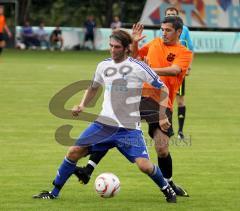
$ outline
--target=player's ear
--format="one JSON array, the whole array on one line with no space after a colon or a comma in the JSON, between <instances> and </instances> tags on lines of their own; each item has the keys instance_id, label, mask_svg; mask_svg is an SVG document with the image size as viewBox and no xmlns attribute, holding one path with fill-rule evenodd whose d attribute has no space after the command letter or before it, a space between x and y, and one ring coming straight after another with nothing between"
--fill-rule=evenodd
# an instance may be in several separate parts
<instances>
[{"instance_id":1,"label":"player's ear","mask_svg":"<svg viewBox=\"0 0 240 211\"><path fill-rule=\"evenodd\" d=\"M182 29L178 29L178 31L177 29L178 36L179 38L182 32Z\"/></svg>"}]
</instances>

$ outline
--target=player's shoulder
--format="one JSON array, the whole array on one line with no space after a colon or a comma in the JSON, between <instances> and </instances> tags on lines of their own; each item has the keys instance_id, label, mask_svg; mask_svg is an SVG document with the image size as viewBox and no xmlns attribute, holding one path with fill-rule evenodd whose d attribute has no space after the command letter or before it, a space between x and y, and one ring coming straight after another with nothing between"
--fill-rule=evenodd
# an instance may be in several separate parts
<instances>
[{"instance_id":1,"label":"player's shoulder","mask_svg":"<svg viewBox=\"0 0 240 211\"><path fill-rule=\"evenodd\" d=\"M107 58L98 63L98 65L104 65L111 64L113 60L112 58Z\"/></svg>"},{"instance_id":2,"label":"player's shoulder","mask_svg":"<svg viewBox=\"0 0 240 211\"><path fill-rule=\"evenodd\" d=\"M113 60L110 58L106 58L108 59L105 59L101 61L97 64L97 70L100 71L102 69L104 69L110 66L113 66Z\"/></svg>"},{"instance_id":3,"label":"player's shoulder","mask_svg":"<svg viewBox=\"0 0 240 211\"><path fill-rule=\"evenodd\" d=\"M150 42L155 44L157 43L159 44L163 43L162 37L156 37Z\"/></svg>"},{"instance_id":4,"label":"player's shoulder","mask_svg":"<svg viewBox=\"0 0 240 211\"><path fill-rule=\"evenodd\" d=\"M178 47L178 55L181 57L187 57L185 56L189 57L192 57L193 52L187 48L188 47L181 45L183 44L179 44Z\"/></svg>"},{"instance_id":5,"label":"player's shoulder","mask_svg":"<svg viewBox=\"0 0 240 211\"><path fill-rule=\"evenodd\" d=\"M142 68L146 66L147 66L145 62L144 64L144 62L139 60L132 57L129 57L128 59L129 63L135 66Z\"/></svg>"},{"instance_id":6,"label":"player's shoulder","mask_svg":"<svg viewBox=\"0 0 240 211\"><path fill-rule=\"evenodd\" d=\"M136 71L140 71L146 73L150 73L148 74L153 75L155 74L151 72L153 72L151 68L144 62L133 58L131 57L128 58L129 62L129 64L130 62Z\"/></svg>"},{"instance_id":7,"label":"player's shoulder","mask_svg":"<svg viewBox=\"0 0 240 211\"><path fill-rule=\"evenodd\" d=\"M107 58L102 61L104 62L110 62L114 60L111 58Z\"/></svg>"},{"instance_id":8,"label":"player's shoulder","mask_svg":"<svg viewBox=\"0 0 240 211\"><path fill-rule=\"evenodd\" d=\"M180 43L177 45L177 49L178 48L180 52L191 52L188 48Z\"/></svg>"},{"instance_id":9,"label":"player's shoulder","mask_svg":"<svg viewBox=\"0 0 240 211\"><path fill-rule=\"evenodd\" d=\"M189 31L189 28L185 25L183 25L183 31Z\"/></svg>"}]
</instances>

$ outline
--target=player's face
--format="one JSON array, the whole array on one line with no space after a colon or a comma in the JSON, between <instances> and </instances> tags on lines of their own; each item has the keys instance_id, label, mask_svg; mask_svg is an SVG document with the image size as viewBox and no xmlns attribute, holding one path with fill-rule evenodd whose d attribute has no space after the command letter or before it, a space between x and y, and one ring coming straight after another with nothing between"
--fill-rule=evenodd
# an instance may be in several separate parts
<instances>
[{"instance_id":1,"label":"player's face","mask_svg":"<svg viewBox=\"0 0 240 211\"><path fill-rule=\"evenodd\" d=\"M126 58L127 54L126 48L124 48L120 41L118 41L112 38L110 38L110 44L109 42L110 47L110 51L112 59L117 63L121 62L122 61Z\"/></svg>"},{"instance_id":2,"label":"player's face","mask_svg":"<svg viewBox=\"0 0 240 211\"><path fill-rule=\"evenodd\" d=\"M177 12L174 10L167 10L166 13L166 17L169 16L177 16Z\"/></svg>"},{"instance_id":3,"label":"player's face","mask_svg":"<svg viewBox=\"0 0 240 211\"><path fill-rule=\"evenodd\" d=\"M177 32L173 27L172 23L162 23L161 28L162 32L162 36L164 44L169 45L173 45L177 43L179 39L179 35L181 34L181 30L177 30Z\"/></svg>"},{"instance_id":4,"label":"player's face","mask_svg":"<svg viewBox=\"0 0 240 211\"><path fill-rule=\"evenodd\" d=\"M3 15L4 14L4 10L3 7L0 7L0 15Z\"/></svg>"}]
</instances>

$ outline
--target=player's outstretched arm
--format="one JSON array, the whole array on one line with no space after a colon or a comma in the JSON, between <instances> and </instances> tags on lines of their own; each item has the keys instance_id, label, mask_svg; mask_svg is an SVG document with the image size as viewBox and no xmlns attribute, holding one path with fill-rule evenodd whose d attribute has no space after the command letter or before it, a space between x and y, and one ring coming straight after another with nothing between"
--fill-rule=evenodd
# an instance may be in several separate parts
<instances>
[{"instance_id":1,"label":"player's outstretched arm","mask_svg":"<svg viewBox=\"0 0 240 211\"><path fill-rule=\"evenodd\" d=\"M97 92L99 87L94 87L90 86L85 92L83 97L79 105L75 105L72 110L72 115L74 116L78 116L78 114L84 110L84 109L95 96Z\"/></svg>"},{"instance_id":2,"label":"player's outstretched arm","mask_svg":"<svg viewBox=\"0 0 240 211\"><path fill-rule=\"evenodd\" d=\"M138 42L145 38L147 36L142 35L143 30L144 28L143 24L139 23L137 23L133 25L132 30L132 37L133 41L131 46L132 56L133 58L137 58L138 52Z\"/></svg>"},{"instance_id":3,"label":"player's outstretched arm","mask_svg":"<svg viewBox=\"0 0 240 211\"><path fill-rule=\"evenodd\" d=\"M177 76L180 72L181 74L181 69L178 65L174 64L168 67L158 68L151 68L160 76Z\"/></svg>"}]
</instances>

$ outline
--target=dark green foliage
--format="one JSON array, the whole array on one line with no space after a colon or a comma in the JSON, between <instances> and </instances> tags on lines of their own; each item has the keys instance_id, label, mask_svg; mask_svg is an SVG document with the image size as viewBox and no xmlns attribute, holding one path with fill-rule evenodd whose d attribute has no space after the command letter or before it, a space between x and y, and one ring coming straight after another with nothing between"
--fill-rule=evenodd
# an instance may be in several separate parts
<instances>
[{"instance_id":1,"label":"dark green foliage","mask_svg":"<svg viewBox=\"0 0 240 211\"><path fill-rule=\"evenodd\" d=\"M95 16L98 27L109 27L111 22L114 15L119 15L123 22L132 23L138 21L142 12L146 0L139 1L135 0L130 1L110 0L54 0L19 0L19 24L23 26L24 20L30 20L32 25L37 25L43 20L47 26L53 26L57 23L63 26L81 27L86 18L87 15L92 14Z\"/></svg>"}]
</instances>

